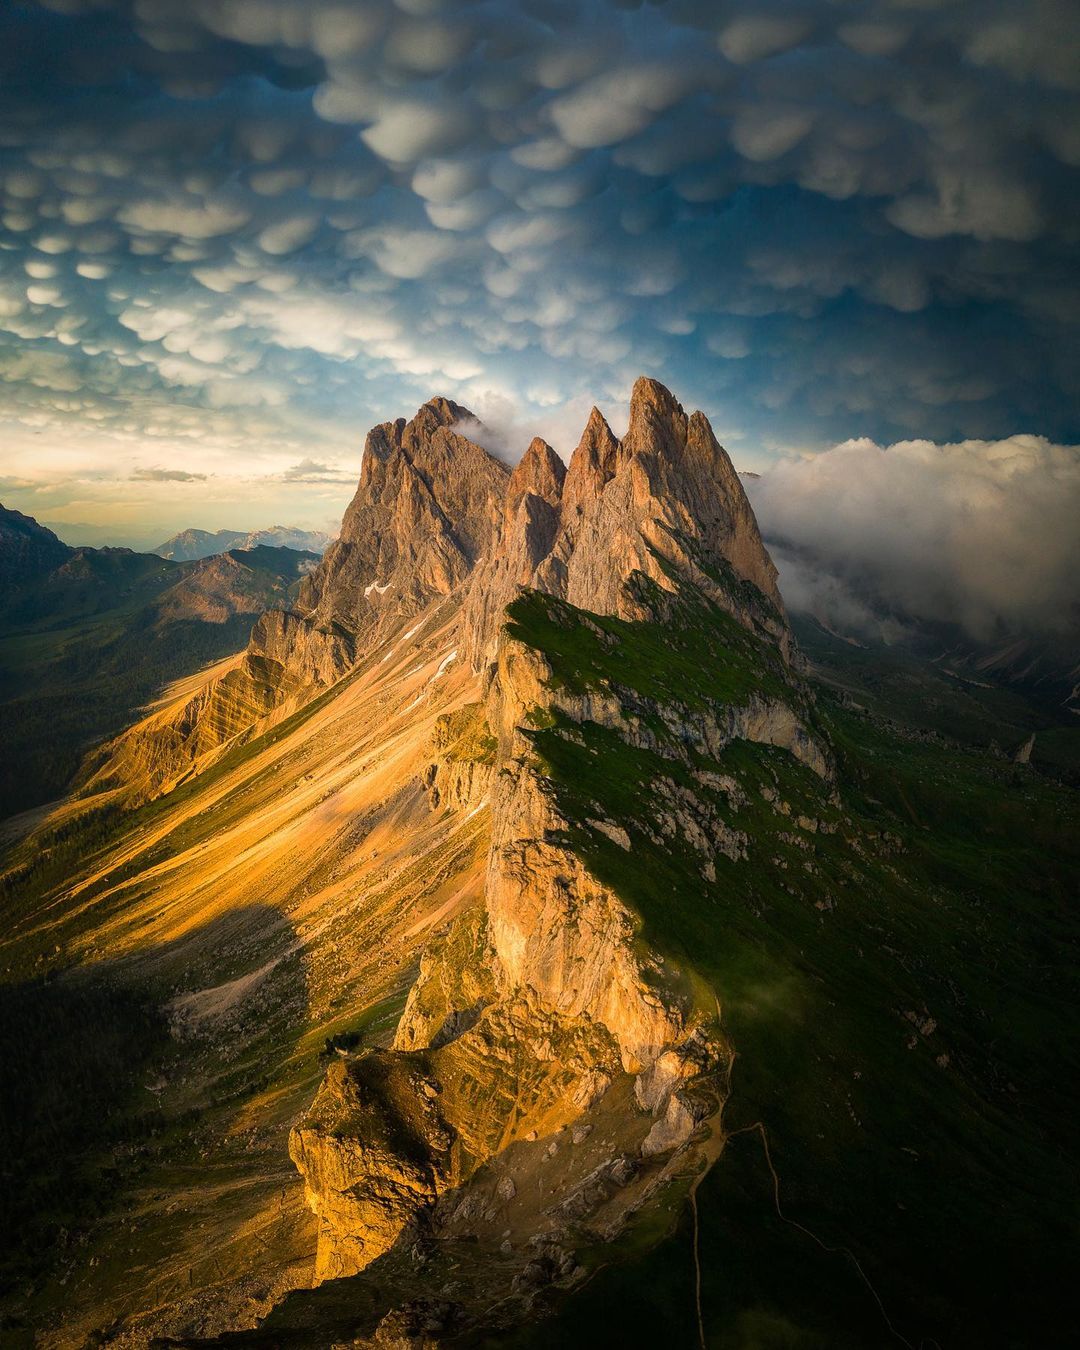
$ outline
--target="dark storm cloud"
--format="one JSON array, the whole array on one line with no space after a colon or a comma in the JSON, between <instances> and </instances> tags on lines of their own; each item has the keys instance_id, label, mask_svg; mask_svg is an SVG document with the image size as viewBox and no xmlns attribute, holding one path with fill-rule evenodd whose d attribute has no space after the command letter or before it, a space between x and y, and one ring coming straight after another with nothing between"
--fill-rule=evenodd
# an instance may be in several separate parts
<instances>
[{"instance_id":1,"label":"dark storm cloud","mask_svg":"<svg viewBox=\"0 0 1080 1350\"><path fill-rule=\"evenodd\" d=\"M1022 430L1076 440L1077 172L1080 161L1080 17L1072 2L872 0L862 4L599 0L23 0L0 16L0 389L5 419L61 436L88 425L138 447L197 439L235 455L277 453L288 466L316 451L330 461L370 423L442 388L485 412L515 406L517 420L562 427L557 410L588 398L620 398L642 368L665 378L745 447L818 446L849 435L1001 438Z\"/></svg>"}]
</instances>

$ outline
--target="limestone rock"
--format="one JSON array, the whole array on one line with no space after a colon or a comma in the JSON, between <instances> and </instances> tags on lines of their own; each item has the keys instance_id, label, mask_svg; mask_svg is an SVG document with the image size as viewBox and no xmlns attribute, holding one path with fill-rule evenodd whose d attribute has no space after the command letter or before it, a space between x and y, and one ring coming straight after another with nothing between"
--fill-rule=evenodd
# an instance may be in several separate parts
<instances>
[{"instance_id":1,"label":"limestone rock","mask_svg":"<svg viewBox=\"0 0 1080 1350\"><path fill-rule=\"evenodd\" d=\"M559 526L561 497L567 474L565 465L546 442L536 437L509 479L499 534L487 556L478 565L470 583L465 608L465 632L468 657L478 666L493 657L502 615L520 588L534 583L537 569L550 552Z\"/></svg>"},{"instance_id":2,"label":"limestone rock","mask_svg":"<svg viewBox=\"0 0 1080 1350\"><path fill-rule=\"evenodd\" d=\"M664 590L671 590L671 568L683 573L743 624L768 628L788 656L791 639L776 582L777 572L766 550L740 479L703 414L687 415L667 389L644 376L634 385L628 431L620 443L598 409L594 409L563 480L550 468L541 473L539 461L548 448L535 441L511 481L507 512L492 555L476 572L466 610L467 650L478 665L493 656L500 615L520 585L546 591L586 611L640 619L642 612L629 580L641 572ZM525 479L544 485L539 492L524 489Z\"/></svg>"},{"instance_id":3,"label":"limestone rock","mask_svg":"<svg viewBox=\"0 0 1080 1350\"><path fill-rule=\"evenodd\" d=\"M510 471L479 446L453 429L458 423L476 421L468 411L443 398L425 404L410 422L400 420L373 428L366 441L358 490L344 517L340 535L302 589L297 607L317 629L348 632L360 646L387 627L415 616L435 597L448 595L464 581L480 557L490 548L501 520Z\"/></svg>"},{"instance_id":4,"label":"limestone rock","mask_svg":"<svg viewBox=\"0 0 1080 1350\"><path fill-rule=\"evenodd\" d=\"M442 1120L436 1103L422 1089L423 1080L416 1064L391 1054L373 1053L354 1063L332 1062L313 1106L290 1137L290 1154L305 1179L306 1195L320 1222L315 1278L324 1279L354 1273L390 1248L423 1205L431 1203L453 1178L452 1137Z\"/></svg>"}]
</instances>

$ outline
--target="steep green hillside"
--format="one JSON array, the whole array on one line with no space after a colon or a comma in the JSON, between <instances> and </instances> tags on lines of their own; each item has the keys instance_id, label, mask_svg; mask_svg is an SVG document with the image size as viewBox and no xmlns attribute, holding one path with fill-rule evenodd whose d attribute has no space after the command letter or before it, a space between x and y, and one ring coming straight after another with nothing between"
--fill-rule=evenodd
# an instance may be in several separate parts
<instances>
[{"instance_id":1,"label":"steep green hillside","mask_svg":"<svg viewBox=\"0 0 1080 1350\"><path fill-rule=\"evenodd\" d=\"M880 643L855 643L831 634L805 615L793 622L800 645L818 674L841 697L857 708L914 732L935 734L1012 758L1032 735L1031 764L1051 775L1080 786L1080 719L1060 697L1060 689L1037 686L1026 689L1017 682L993 675L970 675L901 647L887 647Z\"/></svg>"},{"instance_id":2,"label":"steep green hillside","mask_svg":"<svg viewBox=\"0 0 1080 1350\"><path fill-rule=\"evenodd\" d=\"M544 726L533 737L568 820L615 819L631 836L629 853L587 823L574 825L572 842L593 869L641 914L645 939L695 966L714 988L738 1056L724 1122L731 1136L725 1154L698 1192L704 1343L716 1347L1065 1345L1074 1321L1065 1293L1076 1258L1077 1185L1070 1159L1077 1102L1075 886L1079 863L1077 792L990 753L964 691L940 687L920 730L914 704L886 723L880 687L912 678L878 658L872 684L843 695L819 683L817 717L839 754L839 800L829 802L820 781L782 752L735 741L718 759L705 759L650 722L662 739L655 753L629 747L617 731L591 724ZM596 641L597 620L533 595L513 607L513 631L561 663L584 646L582 678L619 692L625 710L640 714L680 662L687 642L711 651L683 698L700 697L705 679L722 702L743 670L722 629L620 625L614 642ZM510 1339L517 1346L696 1342L693 1222L684 1211L673 1235L653 1250L602 1270L557 1318ZM717 860L715 880L703 874L684 838L665 839L652 827L657 804L680 787L746 839L746 858ZM710 785L713 774L736 780L737 793ZM943 737L943 723L969 735L967 742ZM857 687L860 662L846 680Z\"/></svg>"}]
</instances>

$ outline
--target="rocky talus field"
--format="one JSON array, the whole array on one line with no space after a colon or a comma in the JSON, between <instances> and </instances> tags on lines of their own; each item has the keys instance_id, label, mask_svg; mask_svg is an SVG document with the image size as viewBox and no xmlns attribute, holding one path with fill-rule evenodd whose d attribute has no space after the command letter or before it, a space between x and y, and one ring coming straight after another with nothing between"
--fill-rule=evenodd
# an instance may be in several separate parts
<instances>
[{"instance_id":1,"label":"rocky talus field","mask_svg":"<svg viewBox=\"0 0 1080 1350\"><path fill-rule=\"evenodd\" d=\"M595 409L568 466L540 439L511 470L463 433L477 420L446 398L371 431L339 538L255 619L246 649L172 685L143 716L87 753L65 799L10 824L0 887L0 1059L3 1156L0 1338L41 1346L720 1347L729 1350L1065 1346L1073 1331L1067 1293L1076 1265L1076 968L1077 786L992 746L993 700L908 666L883 673L820 628L794 632L742 484L704 416L642 378L621 440ZM18 569L54 545L19 524Z\"/></svg>"}]
</instances>

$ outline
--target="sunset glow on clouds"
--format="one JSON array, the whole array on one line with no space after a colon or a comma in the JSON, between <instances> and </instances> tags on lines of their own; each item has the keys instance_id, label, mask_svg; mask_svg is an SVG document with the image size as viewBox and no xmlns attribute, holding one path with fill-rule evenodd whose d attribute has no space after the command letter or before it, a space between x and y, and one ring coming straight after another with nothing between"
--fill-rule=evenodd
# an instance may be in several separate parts
<instances>
[{"instance_id":1,"label":"sunset glow on clouds","mask_svg":"<svg viewBox=\"0 0 1080 1350\"><path fill-rule=\"evenodd\" d=\"M981 442L1026 434L1064 445L1080 439L1076 375L1077 245L1074 226L1080 149L1080 24L1068 2L720 4L715 0L396 0L45 0L8 5L0 18L0 408L4 449L0 497L41 519L114 525L117 539L159 535L185 525L247 527L279 520L326 528L349 498L365 429L442 391L475 409L510 458L539 430L566 452L596 399L618 420L634 375L648 370L709 413L738 462L750 467L852 438Z\"/></svg>"}]
</instances>

